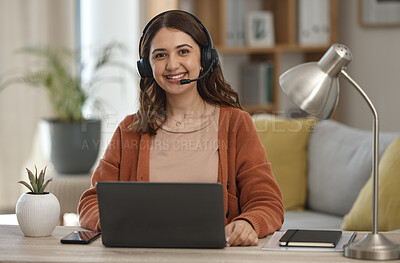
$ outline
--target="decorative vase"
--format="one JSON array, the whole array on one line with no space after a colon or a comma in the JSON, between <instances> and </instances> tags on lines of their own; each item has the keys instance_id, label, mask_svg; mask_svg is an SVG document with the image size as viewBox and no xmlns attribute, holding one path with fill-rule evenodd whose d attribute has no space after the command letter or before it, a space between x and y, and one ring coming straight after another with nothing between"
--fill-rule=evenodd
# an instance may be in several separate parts
<instances>
[{"instance_id":1,"label":"decorative vase","mask_svg":"<svg viewBox=\"0 0 400 263\"><path fill-rule=\"evenodd\" d=\"M44 236L49 236L54 230L59 220L60 214L60 205L58 199L51 193L46 192L42 194L23 193L17 202L16 207L16 214L19 225L23 233L27 236L35 237Z\"/></svg>"}]
</instances>

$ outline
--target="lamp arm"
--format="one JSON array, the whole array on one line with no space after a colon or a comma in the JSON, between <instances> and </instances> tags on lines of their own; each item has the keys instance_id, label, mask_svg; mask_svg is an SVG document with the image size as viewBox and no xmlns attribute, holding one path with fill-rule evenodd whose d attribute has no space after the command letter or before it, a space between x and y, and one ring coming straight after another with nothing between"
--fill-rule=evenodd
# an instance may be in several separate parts
<instances>
[{"instance_id":1,"label":"lamp arm","mask_svg":"<svg viewBox=\"0 0 400 263\"><path fill-rule=\"evenodd\" d=\"M373 132L373 157L372 161L373 175L373 181L372 198L373 196L372 205L372 234L378 234L378 158L379 152L378 154L379 148L379 129L378 114L372 102L364 91L348 74L343 68L340 72L356 89L362 96L367 103L371 110L373 114L374 119Z\"/></svg>"}]
</instances>

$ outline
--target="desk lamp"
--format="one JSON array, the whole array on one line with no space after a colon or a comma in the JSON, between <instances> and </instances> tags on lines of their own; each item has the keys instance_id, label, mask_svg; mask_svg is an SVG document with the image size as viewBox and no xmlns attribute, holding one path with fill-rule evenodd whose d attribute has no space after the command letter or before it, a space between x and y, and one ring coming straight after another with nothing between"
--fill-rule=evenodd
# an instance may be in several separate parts
<instances>
[{"instance_id":1,"label":"desk lamp","mask_svg":"<svg viewBox=\"0 0 400 263\"><path fill-rule=\"evenodd\" d=\"M361 87L349 76L345 69L352 59L352 55L349 49L345 46L341 44L333 44L318 62L312 62L299 65L287 71L280 76L279 81L282 89L289 97L293 102L306 112L322 119L327 119L331 117L337 105L339 97L339 84L338 77L342 76L350 82L362 96L367 103L373 114L374 119L373 132L373 156L372 160L373 176L372 221L372 232L368 234L358 241L345 246L344 251L344 256L352 258L378 260L387 260L400 258L400 245L393 242L380 233L378 233L378 163L379 135L378 114L373 104Z\"/></svg>"}]
</instances>

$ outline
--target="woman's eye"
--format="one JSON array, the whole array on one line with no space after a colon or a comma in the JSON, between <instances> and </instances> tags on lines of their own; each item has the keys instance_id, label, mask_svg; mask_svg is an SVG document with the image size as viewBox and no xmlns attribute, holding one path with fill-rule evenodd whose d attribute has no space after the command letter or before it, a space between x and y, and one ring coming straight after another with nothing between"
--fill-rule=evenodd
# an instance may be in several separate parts
<instances>
[{"instance_id":1,"label":"woman's eye","mask_svg":"<svg viewBox=\"0 0 400 263\"><path fill-rule=\"evenodd\" d=\"M159 53L157 54L153 57L157 59L165 57L167 55L163 53Z\"/></svg>"},{"instance_id":2,"label":"woman's eye","mask_svg":"<svg viewBox=\"0 0 400 263\"><path fill-rule=\"evenodd\" d=\"M181 54L185 54L189 53L189 50L183 49L184 50L180 50L179 53Z\"/></svg>"}]
</instances>

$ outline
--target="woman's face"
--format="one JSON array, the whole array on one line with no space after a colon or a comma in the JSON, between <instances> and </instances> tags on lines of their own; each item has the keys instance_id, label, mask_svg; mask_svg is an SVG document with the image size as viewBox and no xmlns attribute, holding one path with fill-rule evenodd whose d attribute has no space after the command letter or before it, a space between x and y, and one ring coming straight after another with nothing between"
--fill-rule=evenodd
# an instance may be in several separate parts
<instances>
[{"instance_id":1,"label":"woman's face","mask_svg":"<svg viewBox=\"0 0 400 263\"><path fill-rule=\"evenodd\" d=\"M171 28L162 28L155 35L151 43L149 58L150 63L153 73L153 77L161 88L164 89L167 95L174 95L183 94L189 92L197 91L196 86L197 82L193 82L189 84L181 85L179 80L186 79L194 79L199 76L201 69L201 57L200 48L191 36L179 30Z\"/></svg>"}]
</instances>

